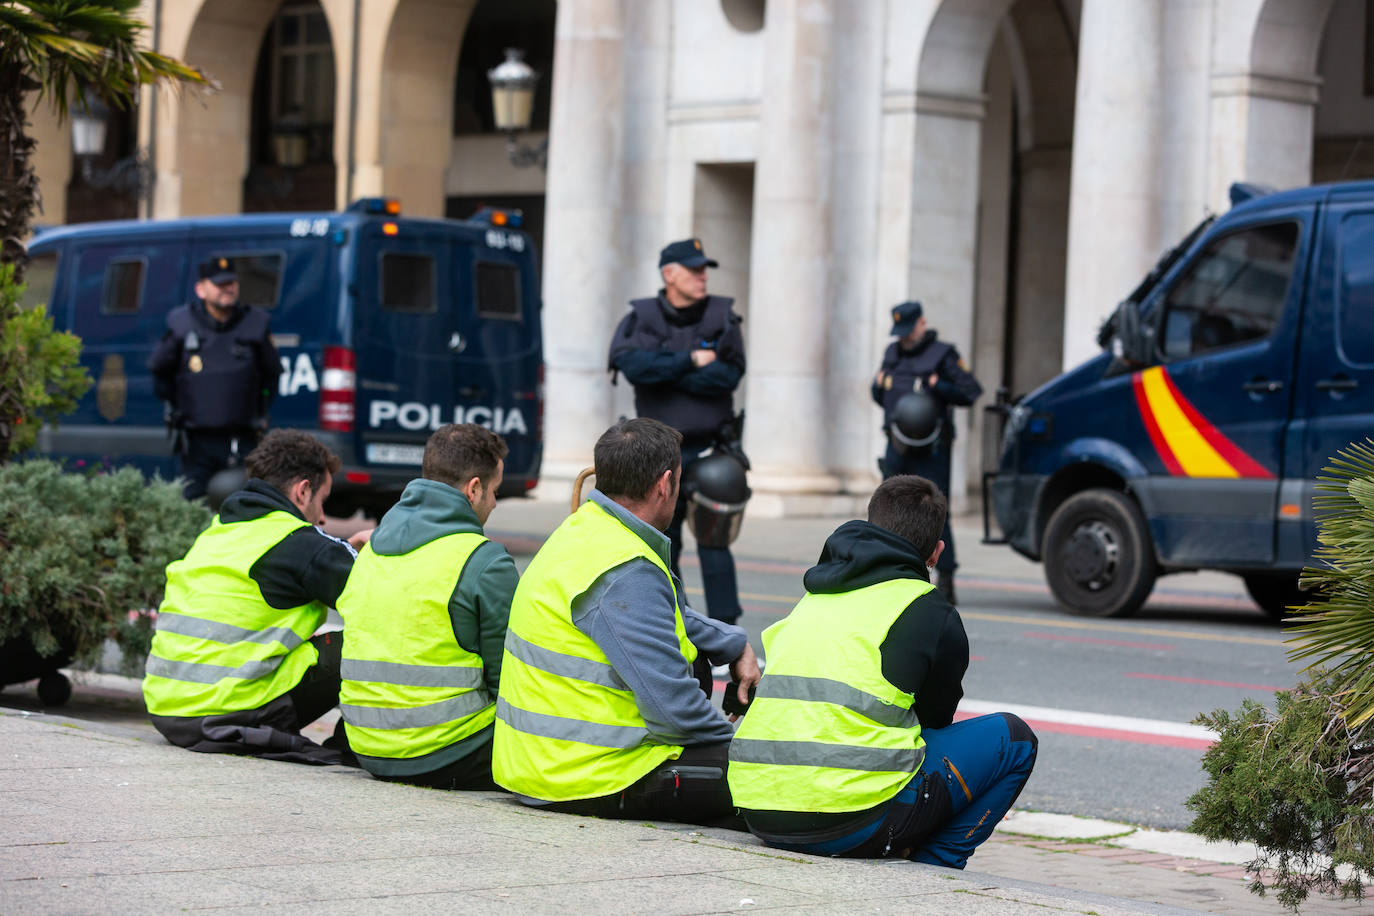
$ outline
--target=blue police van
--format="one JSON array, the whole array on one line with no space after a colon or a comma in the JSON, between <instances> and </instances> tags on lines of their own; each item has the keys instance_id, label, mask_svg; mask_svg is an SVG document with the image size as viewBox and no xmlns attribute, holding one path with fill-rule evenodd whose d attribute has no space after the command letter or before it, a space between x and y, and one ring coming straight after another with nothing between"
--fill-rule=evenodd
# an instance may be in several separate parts
<instances>
[{"instance_id":1,"label":"blue police van","mask_svg":"<svg viewBox=\"0 0 1374 916\"><path fill-rule=\"evenodd\" d=\"M1098 337L1103 352L1002 409L1004 424L997 466L984 474L985 533L990 534L989 505L1006 544L1043 565L1056 598L1076 614L1131 615L1146 600L1159 574L1202 568L1240 574L1256 603L1275 617L1303 599L1296 580L1317 546L1312 503L1315 481L1336 451L1374 434L1374 182L1354 182L1273 193L1253 186L1233 185L1231 210L1204 222L1168 253L1106 323Z\"/></svg>"},{"instance_id":2,"label":"blue police van","mask_svg":"<svg viewBox=\"0 0 1374 916\"><path fill-rule=\"evenodd\" d=\"M83 224L42 230L29 246L26 302L46 302L56 326L83 339L82 362L96 382L74 414L40 435L39 451L80 465L132 464L171 478L177 467L146 361L163 333L166 313L191 298L197 264L216 255L234 259L240 280L241 301L267 309L282 368L270 425L309 430L343 458L343 469L336 477L328 511L346 515L358 507L374 515L389 507L408 481L419 475L424 443L433 429L450 422L475 422L502 434L509 447L502 494L522 494L537 485L542 455L543 387L541 308L535 252L514 211L484 209L468 221L405 218L397 201L366 197L340 213L265 214Z\"/></svg>"}]
</instances>

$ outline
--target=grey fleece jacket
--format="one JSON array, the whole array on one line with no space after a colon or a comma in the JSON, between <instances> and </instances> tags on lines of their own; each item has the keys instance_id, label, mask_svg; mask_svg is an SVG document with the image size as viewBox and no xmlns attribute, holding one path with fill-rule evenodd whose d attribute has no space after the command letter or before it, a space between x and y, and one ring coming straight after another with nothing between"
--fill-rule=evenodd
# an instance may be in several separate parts
<instances>
[{"instance_id":1,"label":"grey fleece jacket","mask_svg":"<svg viewBox=\"0 0 1374 916\"><path fill-rule=\"evenodd\" d=\"M674 627L673 599L669 581L655 564L645 558L635 558L602 574L590 589L572 602L572 623L595 642L630 689L653 742L674 745L692 745L729 741L734 727L713 707L682 657ZM731 664L744 652L748 637L742 628L704 617L683 604L682 615L687 637L713 664ZM660 532L594 488L589 498L644 540L669 567L669 539ZM680 582L674 582L680 596L684 592Z\"/></svg>"},{"instance_id":2,"label":"grey fleece jacket","mask_svg":"<svg viewBox=\"0 0 1374 916\"><path fill-rule=\"evenodd\" d=\"M453 635L461 647L482 657L486 687L493 701L497 694L511 599L519 578L514 562L502 544L489 540L472 553L462 570L452 570L456 581L448 606ZM483 530L467 498L459 490L440 482L421 478L409 482L397 504L385 514L369 541L373 553L385 556L407 554L440 537L463 532L482 534ZM490 726L469 738L423 757L403 759L359 757L366 769L379 775L415 775L430 772L461 759L491 740L493 730ZM347 640L347 618L343 637Z\"/></svg>"}]
</instances>

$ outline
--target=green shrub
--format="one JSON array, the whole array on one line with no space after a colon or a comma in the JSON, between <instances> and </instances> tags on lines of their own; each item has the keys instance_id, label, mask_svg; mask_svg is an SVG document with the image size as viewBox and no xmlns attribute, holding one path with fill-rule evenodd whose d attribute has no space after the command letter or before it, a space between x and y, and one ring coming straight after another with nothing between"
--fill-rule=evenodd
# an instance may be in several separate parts
<instances>
[{"instance_id":1,"label":"green shrub","mask_svg":"<svg viewBox=\"0 0 1374 916\"><path fill-rule=\"evenodd\" d=\"M61 416L75 410L79 399L91 386L91 378L79 362L81 340L72 334L54 330L51 318L43 306L22 310L18 303L25 286L16 282L14 264L0 264L0 462L34 447L39 428L46 422L55 425Z\"/></svg>"},{"instance_id":2,"label":"green shrub","mask_svg":"<svg viewBox=\"0 0 1374 916\"><path fill-rule=\"evenodd\" d=\"M1247 866L1257 877L1250 887L1260 895L1273 888L1282 904L1296 910L1312 891L1361 899L1364 884L1374 882L1374 450L1371 440L1342 450L1319 480L1314 503L1319 526L1317 558L1324 566L1305 570L1302 583L1318 597L1292 622L1290 660L1311 662L1294 690L1277 692L1274 711L1248 699L1236 713L1218 710L1197 720L1218 732L1219 740L1204 754L1203 765L1210 781L1187 802L1196 815L1191 829L1209 839L1257 844L1260 855Z\"/></svg>"},{"instance_id":3,"label":"green shrub","mask_svg":"<svg viewBox=\"0 0 1374 916\"><path fill-rule=\"evenodd\" d=\"M138 471L128 467L112 473L67 473L52 462L35 460L0 466L0 642L23 638L45 657L66 650L87 663L97 656L105 638L114 636L124 651L126 668L140 666L152 634L147 613L160 603L167 563L183 556L211 516L203 505L183 500L179 486L165 481L146 482Z\"/></svg>"}]
</instances>

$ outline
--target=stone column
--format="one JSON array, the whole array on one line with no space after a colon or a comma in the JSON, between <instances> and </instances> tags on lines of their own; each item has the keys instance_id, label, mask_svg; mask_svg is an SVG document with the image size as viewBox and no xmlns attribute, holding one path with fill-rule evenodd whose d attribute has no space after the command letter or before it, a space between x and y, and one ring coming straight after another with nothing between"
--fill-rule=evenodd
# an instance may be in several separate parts
<instances>
[{"instance_id":1,"label":"stone column","mask_svg":"<svg viewBox=\"0 0 1374 916\"><path fill-rule=\"evenodd\" d=\"M1158 2L1121 3L1117 0L1084 0L1080 32L1074 142L1069 210L1069 235L1063 367L1068 368L1099 352L1094 338L1101 322L1141 278L1159 252L1159 140L1161 125L1161 71L1162 11Z\"/></svg>"},{"instance_id":2,"label":"stone column","mask_svg":"<svg viewBox=\"0 0 1374 916\"><path fill-rule=\"evenodd\" d=\"M839 485L828 469L827 366L830 302L829 264L831 252L830 138L831 36L835 0L772 0L764 40L764 92L760 116L760 141L755 187L748 351L746 448L755 466L752 481L755 490L782 492L833 492Z\"/></svg>"},{"instance_id":3,"label":"stone column","mask_svg":"<svg viewBox=\"0 0 1374 916\"><path fill-rule=\"evenodd\" d=\"M622 0L563 0L558 4L550 128L543 283L546 380L544 476L552 480L570 478L589 462L594 441L613 418L606 368L610 334L624 307L622 275L632 266L625 263L620 222L624 171L623 133L625 116L624 27Z\"/></svg>"}]
</instances>

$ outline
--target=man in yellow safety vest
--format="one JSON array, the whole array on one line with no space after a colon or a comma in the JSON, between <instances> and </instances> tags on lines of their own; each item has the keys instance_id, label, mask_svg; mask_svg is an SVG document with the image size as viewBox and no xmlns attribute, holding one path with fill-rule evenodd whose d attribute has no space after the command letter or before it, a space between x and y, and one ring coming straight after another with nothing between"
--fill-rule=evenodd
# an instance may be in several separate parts
<instances>
[{"instance_id":1,"label":"man in yellow safety vest","mask_svg":"<svg viewBox=\"0 0 1374 916\"><path fill-rule=\"evenodd\" d=\"M495 789L491 776L492 727L509 607L519 577L512 559L502 544L487 539L482 530L495 505L508 446L495 432L474 424L447 424L430 435L422 460L422 477L408 483L398 503L387 512L355 564L337 607L346 622L340 703L349 741L362 766L379 779L447 789Z\"/></svg>"},{"instance_id":2,"label":"man in yellow safety vest","mask_svg":"<svg viewBox=\"0 0 1374 916\"><path fill-rule=\"evenodd\" d=\"M698 652L715 664L729 664L742 700L761 674L743 629L699 615L685 604L681 583L670 572L669 542L664 532L674 516L681 468L681 433L653 419L640 418L619 422L601 436L593 450L597 489L546 541L523 574L512 604L498 700L493 765L495 780L528 804L605 817L651 818L708 823L731 817L733 809L725 778L731 724L712 706L691 671Z\"/></svg>"},{"instance_id":3,"label":"man in yellow safety vest","mask_svg":"<svg viewBox=\"0 0 1374 916\"><path fill-rule=\"evenodd\" d=\"M939 537L947 515L944 496L932 482L917 476L895 476L883 482L870 501L867 521L848 521L828 537L819 562L804 575L806 594L787 617L762 634L769 667L730 749L729 783L751 831L772 846L821 855L906 858L956 868L988 837L1019 794L1034 766L1038 741L1029 727L1017 716L1004 712L953 723L969 659L968 641L957 611L928 578L945 544Z\"/></svg>"}]
</instances>

